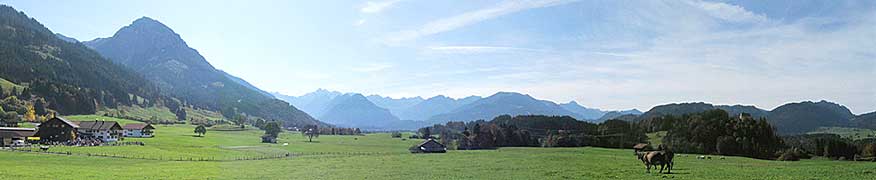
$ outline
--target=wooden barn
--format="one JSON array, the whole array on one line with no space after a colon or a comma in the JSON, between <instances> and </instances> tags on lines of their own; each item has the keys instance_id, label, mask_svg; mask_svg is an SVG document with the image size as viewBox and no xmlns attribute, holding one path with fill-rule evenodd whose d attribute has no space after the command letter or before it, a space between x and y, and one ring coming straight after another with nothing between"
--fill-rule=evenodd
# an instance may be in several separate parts
<instances>
[{"instance_id":1,"label":"wooden barn","mask_svg":"<svg viewBox=\"0 0 876 180\"><path fill-rule=\"evenodd\" d=\"M0 146L23 146L27 138L35 135L36 132L34 128L27 128L5 127L0 127Z\"/></svg>"},{"instance_id":2,"label":"wooden barn","mask_svg":"<svg viewBox=\"0 0 876 180\"><path fill-rule=\"evenodd\" d=\"M55 117L43 123L38 126L38 130L36 136L40 137L40 140L44 141L53 142L63 142L73 140L75 140L77 135L77 128L79 128L79 125L60 117Z\"/></svg>"},{"instance_id":3,"label":"wooden barn","mask_svg":"<svg viewBox=\"0 0 876 180\"><path fill-rule=\"evenodd\" d=\"M409 149L411 153L445 153L447 149L446 146L430 138L421 143L417 145L412 147Z\"/></svg>"}]
</instances>

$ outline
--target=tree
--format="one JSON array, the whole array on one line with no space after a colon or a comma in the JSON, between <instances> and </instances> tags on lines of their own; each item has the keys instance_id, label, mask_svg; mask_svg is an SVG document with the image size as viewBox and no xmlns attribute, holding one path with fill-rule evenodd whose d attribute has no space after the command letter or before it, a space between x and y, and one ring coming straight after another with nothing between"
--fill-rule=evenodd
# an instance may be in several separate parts
<instances>
[{"instance_id":1,"label":"tree","mask_svg":"<svg viewBox=\"0 0 876 180\"><path fill-rule=\"evenodd\" d=\"M314 125L308 125L307 127L306 125L304 131L302 131L302 135L308 138L308 142L312 142L313 137L314 138L318 138L319 134L319 130L318 126Z\"/></svg>"},{"instance_id":2,"label":"tree","mask_svg":"<svg viewBox=\"0 0 876 180\"><path fill-rule=\"evenodd\" d=\"M427 128L422 128L420 133L423 135L421 136L423 139L427 139L431 138L432 134L431 136L431 128L429 127L425 127Z\"/></svg>"},{"instance_id":3,"label":"tree","mask_svg":"<svg viewBox=\"0 0 876 180\"><path fill-rule=\"evenodd\" d=\"M186 119L187 113L184 108L180 107L181 108L178 108L175 114L177 116L177 120L180 121L185 121Z\"/></svg>"},{"instance_id":4,"label":"tree","mask_svg":"<svg viewBox=\"0 0 876 180\"><path fill-rule=\"evenodd\" d=\"M33 104L28 104L27 111L26 111L24 116L25 120L30 121L32 122L36 120L36 116L35 111Z\"/></svg>"},{"instance_id":5,"label":"tree","mask_svg":"<svg viewBox=\"0 0 876 180\"><path fill-rule=\"evenodd\" d=\"M278 137L279 133L283 130L280 127L279 122L273 121L265 124L264 128L265 130L265 134L274 137Z\"/></svg>"},{"instance_id":6,"label":"tree","mask_svg":"<svg viewBox=\"0 0 876 180\"><path fill-rule=\"evenodd\" d=\"M0 112L0 115L2 115L2 117L0 117L1 120L2 118L2 123L0 123L1 124L5 126L14 127L18 126L18 124L20 121L20 120L17 113L13 111L2 113L4 112Z\"/></svg>"},{"instance_id":7,"label":"tree","mask_svg":"<svg viewBox=\"0 0 876 180\"><path fill-rule=\"evenodd\" d=\"M194 133L198 134L199 136L203 136L205 135L207 131L205 126L203 125L199 125L194 129Z\"/></svg>"}]
</instances>

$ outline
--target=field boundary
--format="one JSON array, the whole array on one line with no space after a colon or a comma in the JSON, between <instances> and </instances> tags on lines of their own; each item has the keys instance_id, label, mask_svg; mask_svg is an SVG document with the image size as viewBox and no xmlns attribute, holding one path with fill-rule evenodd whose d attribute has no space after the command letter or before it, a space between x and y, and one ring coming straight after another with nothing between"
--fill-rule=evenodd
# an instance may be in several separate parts
<instances>
[{"instance_id":1,"label":"field boundary","mask_svg":"<svg viewBox=\"0 0 876 180\"><path fill-rule=\"evenodd\" d=\"M393 152L293 152L277 154L254 156L243 156L231 158L198 157L158 157L126 155L107 153L81 153L66 151L62 152L56 151L44 151L31 148L27 148L23 149L19 148L10 148L2 150L13 152L39 154L64 155L69 156L99 157L110 158L130 159L164 161L190 161L194 162L199 161L209 161L218 162L239 161L265 160L274 159L283 159L297 157L337 157L360 156L377 156L388 155L407 154L409 153Z\"/></svg>"}]
</instances>

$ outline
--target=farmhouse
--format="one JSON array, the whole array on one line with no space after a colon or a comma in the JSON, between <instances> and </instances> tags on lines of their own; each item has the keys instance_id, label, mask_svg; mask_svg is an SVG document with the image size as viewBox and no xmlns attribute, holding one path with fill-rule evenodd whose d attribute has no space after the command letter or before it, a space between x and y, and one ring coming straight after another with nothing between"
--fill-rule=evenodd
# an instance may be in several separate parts
<instances>
[{"instance_id":1,"label":"farmhouse","mask_svg":"<svg viewBox=\"0 0 876 180\"><path fill-rule=\"evenodd\" d=\"M447 149L446 150L446 146L438 142L433 139L430 138L417 145L412 147L409 149L411 153L445 153Z\"/></svg>"},{"instance_id":2,"label":"farmhouse","mask_svg":"<svg viewBox=\"0 0 876 180\"><path fill-rule=\"evenodd\" d=\"M0 146L20 146L24 145L24 143L27 137L34 136L36 132L34 128L24 128L4 127L0 127Z\"/></svg>"},{"instance_id":3,"label":"farmhouse","mask_svg":"<svg viewBox=\"0 0 876 180\"><path fill-rule=\"evenodd\" d=\"M40 137L40 139L44 141L55 142L63 142L73 140L75 140L77 135L77 128L79 128L79 125L60 117L55 117L43 123L38 126L38 130L36 136Z\"/></svg>"},{"instance_id":4,"label":"farmhouse","mask_svg":"<svg viewBox=\"0 0 876 180\"><path fill-rule=\"evenodd\" d=\"M122 128L117 122L113 121L80 121L76 122L80 127L76 130L82 138L92 138L101 140L104 142L111 142L118 141L122 134Z\"/></svg>"},{"instance_id":5,"label":"farmhouse","mask_svg":"<svg viewBox=\"0 0 876 180\"><path fill-rule=\"evenodd\" d=\"M154 127L149 124L139 123L133 123L131 124L127 124L123 126L124 132L124 136L127 137L131 137L148 138L153 137L153 131Z\"/></svg>"}]
</instances>

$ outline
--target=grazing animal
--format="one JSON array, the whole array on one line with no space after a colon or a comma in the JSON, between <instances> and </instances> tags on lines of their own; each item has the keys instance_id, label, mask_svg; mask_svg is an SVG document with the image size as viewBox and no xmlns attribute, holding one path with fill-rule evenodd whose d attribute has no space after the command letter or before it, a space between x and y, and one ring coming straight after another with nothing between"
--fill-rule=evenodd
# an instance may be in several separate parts
<instances>
[{"instance_id":1,"label":"grazing animal","mask_svg":"<svg viewBox=\"0 0 876 180\"><path fill-rule=\"evenodd\" d=\"M706 159L706 156L700 155L702 156L697 156L697 159Z\"/></svg>"},{"instance_id":2,"label":"grazing animal","mask_svg":"<svg viewBox=\"0 0 876 180\"><path fill-rule=\"evenodd\" d=\"M663 170L666 169L667 173L671 173L671 170L674 164L673 160L674 158L674 153L670 151L651 151L645 153L643 162L645 163L646 167L648 173L650 173L651 166L654 166L655 170L658 165L660 166L660 173L663 173Z\"/></svg>"}]
</instances>

